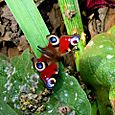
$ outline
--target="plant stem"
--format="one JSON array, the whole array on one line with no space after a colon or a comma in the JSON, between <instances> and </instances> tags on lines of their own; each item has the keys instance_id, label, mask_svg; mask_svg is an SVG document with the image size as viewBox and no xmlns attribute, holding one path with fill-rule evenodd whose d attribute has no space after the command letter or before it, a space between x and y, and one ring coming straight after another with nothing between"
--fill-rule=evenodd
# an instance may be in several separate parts
<instances>
[{"instance_id":1,"label":"plant stem","mask_svg":"<svg viewBox=\"0 0 115 115\"><path fill-rule=\"evenodd\" d=\"M79 7L78 1L76 0L58 0L58 2L60 6L60 8L64 21L67 31L68 34L70 35L77 34L81 35L81 39L78 45L78 46L80 50L81 51L76 51L75 55L76 59L77 70L79 71L79 60L80 52L81 54L85 46L85 41L82 40L82 34L84 31L82 21L80 12ZM69 15L71 13L75 13L71 16L72 15ZM67 15L68 13L68 16ZM70 19L69 17L70 16Z\"/></svg>"}]
</instances>

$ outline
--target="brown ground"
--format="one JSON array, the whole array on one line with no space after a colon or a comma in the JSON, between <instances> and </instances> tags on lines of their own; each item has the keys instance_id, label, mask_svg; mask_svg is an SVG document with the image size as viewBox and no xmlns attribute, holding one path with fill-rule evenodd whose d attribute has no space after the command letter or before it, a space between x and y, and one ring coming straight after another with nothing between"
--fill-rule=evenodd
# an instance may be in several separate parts
<instances>
[{"instance_id":1,"label":"brown ground","mask_svg":"<svg viewBox=\"0 0 115 115\"><path fill-rule=\"evenodd\" d=\"M0 52L8 56L8 57L12 57L21 54L29 45L26 39L18 25L9 9L5 3L4 0L0 0ZM91 13L88 12L88 15L86 15L87 13L82 7L83 2L80 2L80 7L81 9L84 26L84 28L88 37L88 42L90 39L90 38L97 34L107 31L111 26L115 25L115 8L106 8L108 7L98 9ZM66 31L65 26L63 22L63 18L62 18L59 6L56 0L54 0L55 2L50 1L52 0L45 0L47 1L41 0L34 0L45 22L48 28L51 33L59 35L66 34Z\"/></svg>"}]
</instances>

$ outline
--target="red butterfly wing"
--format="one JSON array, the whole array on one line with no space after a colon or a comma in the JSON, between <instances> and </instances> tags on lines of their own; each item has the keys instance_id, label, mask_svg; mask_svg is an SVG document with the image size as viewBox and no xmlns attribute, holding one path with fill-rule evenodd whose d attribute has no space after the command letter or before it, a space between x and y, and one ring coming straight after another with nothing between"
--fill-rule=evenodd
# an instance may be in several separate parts
<instances>
[{"instance_id":1,"label":"red butterfly wing","mask_svg":"<svg viewBox=\"0 0 115 115\"><path fill-rule=\"evenodd\" d=\"M60 39L59 49L62 54L67 53L65 52L69 52L67 51L71 48L69 48L70 40L70 36L61 36Z\"/></svg>"},{"instance_id":2,"label":"red butterfly wing","mask_svg":"<svg viewBox=\"0 0 115 115\"><path fill-rule=\"evenodd\" d=\"M64 35L59 38L58 37L54 35L50 35L48 38L49 42L48 47L52 48L50 47L52 47L56 49L58 51L56 52L60 54L60 56L62 56L66 53L71 51L71 49L72 51L74 47L75 48L80 40L80 37L77 35L72 36L66 35Z\"/></svg>"},{"instance_id":3,"label":"red butterfly wing","mask_svg":"<svg viewBox=\"0 0 115 115\"><path fill-rule=\"evenodd\" d=\"M43 80L45 84L48 89L52 89L54 86L56 82L56 79L53 77L58 74L58 64L53 62L47 61L46 56L45 58L42 54L41 58L39 58L35 64L35 68L37 69L40 74L41 79Z\"/></svg>"},{"instance_id":4,"label":"red butterfly wing","mask_svg":"<svg viewBox=\"0 0 115 115\"><path fill-rule=\"evenodd\" d=\"M77 45L80 39L79 36L71 36L63 35L65 36L61 36L60 38L59 51L63 54L64 54L73 50L73 47L74 49Z\"/></svg>"}]
</instances>

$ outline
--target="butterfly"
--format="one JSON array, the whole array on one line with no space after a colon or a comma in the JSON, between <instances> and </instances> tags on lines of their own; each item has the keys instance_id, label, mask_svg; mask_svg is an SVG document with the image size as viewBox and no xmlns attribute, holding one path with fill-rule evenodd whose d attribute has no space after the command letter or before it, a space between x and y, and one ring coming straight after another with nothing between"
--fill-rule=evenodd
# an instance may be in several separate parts
<instances>
[{"instance_id":1,"label":"butterfly","mask_svg":"<svg viewBox=\"0 0 115 115\"><path fill-rule=\"evenodd\" d=\"M44 47L46 48L40 48L42 47L38 46L38 50L42 53L41 57L36 60L35 64L34 64L36 69L40 74L40 76L44 83L47 89L52 90L54 87L56 83L57 78L59 71L59 67L58 63L64 55L70 52L75 49L76 49L77 46L79 41L80 41L80 39L79 35L70 36L68 35L63 35L59 38L58 36L54 35L50 35L46 37L48 40L48 46Z\"/></svg>"}]
</instances>

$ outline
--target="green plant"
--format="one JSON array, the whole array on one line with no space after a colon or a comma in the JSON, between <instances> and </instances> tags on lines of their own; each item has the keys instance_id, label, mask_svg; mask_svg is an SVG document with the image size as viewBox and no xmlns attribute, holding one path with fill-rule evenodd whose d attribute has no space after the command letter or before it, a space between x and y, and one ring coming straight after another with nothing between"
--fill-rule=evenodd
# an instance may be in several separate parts
<instances>
[{"instance_id":1,"label":"green plant","mask_svg":"<svg viewBox=\"0 0 115 115\"><path fill-rule=\"evenodd\" d=\"M31 80L33 75L37 75L32 67L31 58L32 56L27 49L22 55L11 59L6 58L6 57L1 55L0 58L1 63L0 68L1 77L0 78L1 85L0 89L1 95L0 93L1 101L1 105L3 105L4 100L6 103L6 105L0 107L2 108L1 114L6 114L8 113L4 111L8 104L10 115L11 114L21 114L21 110L19 103L20 103L19 99L22 87L26 86L27 90L29 90L32 86L32 82ZM60 75L59 73L60 78L59 78L54 90L54 93L49 97L47 97L51 99L43 105L47 108L42 112L40 112L41 115L48 114L52 114L59 115L58 108L63 106L67 106L74 112L79 115L90 115L91 113L91 107L86 95L82 88L80 86L76 79L72 76L66 75L62 66L60 64ZM49 33L48 29L45 24L42 18L33 1L31 0L5 0L15 18L25 35L36 56L36 57L40 57L40 53L37 49L37 46L45 47L48 43L46 37ZM39 93L44 90L44 85L41 80L42 79L38 79L38 87L35 93Z\"/></svg>"},{"instance_id":2,"label":"green plant","mask_svg":"<svg viewBox=\"0 0 115 115\"><path fill-rule=\"evenodd\" d=\"M82 52L86 44L85 42L86 42L84 38L85 38L83 26L80 12L78 1L74 0L58 0L60 7L60 8L64 21L67 31L68 35L79 34L81 38L80 37L80 41L78 45L78 46L80 50L75 52L76 62L78 72L79 70L79 61L80 55Z\"/></svg>"},{"instance_id":3,"label":"green plant","mask_svg":"<svg viewBox=\"0 0 115 115\"><path fill-rule=\"evenodd\" d=\"M70 108L71 112L75 112L75 114L80 115L96 115L98 110L101 115L113 114L112 108L110 106L112 105L114 111L115 91L115 76L114 71L115 63L114 52L115 34L114 36L115 27L113 27L106 33L100 34L94 37L89 43L84 50L85 44L84 38L82 40L83 27L80 13L78 3L76 0L58 0L66 28L69 35L74 34L80 34L81 40L78 47L81 50L76 52L76 63L77 67L80 72L82 78L86 84L90 85L94 92L96 97L96 101L94 101L92 105L90 104L86 94L80 86L77 80L74 76L67 75L65 74L63 66L60 64L59 78L55 87L53 94L47 97L50 101L40 102L47 108L41 112L39 111L35 114L42 114L40 115L48 114L52 114L58 115L59 113L58 109L65 106ZM22 112L19 103L20 103L19 99L21 92L21 88L25 86L29 92L33 84L32 77L35 76L40 76L36 72L32 67L31 57L32 57L27 48L22 55L14 58L10 59L0 54L0 63L1 61L0 70L0 93L1 91L0 98L0 114L21 114ZM38 45L44 48L48 42L46 38L50 33L33 1L34 0L5 0L15 18L25 35L37 58L39 58L41 55L37 48ZM38 86L34 93L38 94L44 90L44 85L42 81L38 77ZM8 111L4 111L6 107ZM80 63L78 62L80 58ZM91 109L92 106L92 111Z\"/></svg>"},{"instance_id":4,"label":"green plant","mask_svg":"<svg viewBox=\"0 0 115 115\"><path fill-rule=\"evenodd\" d=\"M89 42L84 51L80 59L80 71L82 79L89 85L91 85L92 88L95 93L96 98L98 105L99 111L101 115L111 115L113 114L115 107L114 109L115 91L115 55L115 51L114 53L115 48L114 43L115 45L115 36L114 32L115 30L115 26L113 26L108 32L97 35ZM111 105L112 106L113 106L113 113L112 111Z\"/></svg>"}]
</instances>

